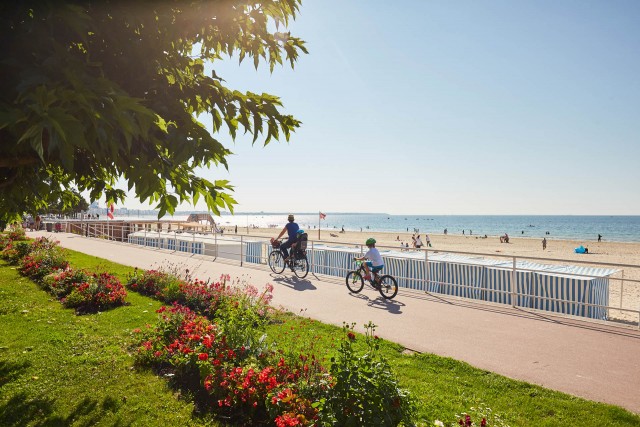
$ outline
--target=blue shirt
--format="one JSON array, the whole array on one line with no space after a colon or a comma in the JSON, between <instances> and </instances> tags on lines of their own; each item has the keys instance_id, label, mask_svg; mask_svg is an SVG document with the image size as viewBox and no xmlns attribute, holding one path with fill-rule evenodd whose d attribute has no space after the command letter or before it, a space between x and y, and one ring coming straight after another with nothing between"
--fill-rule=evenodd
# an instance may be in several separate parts
<instances>
[{"instance_id":1,"label":"blue shirt","mask_svg":"<svg viewBox=\"0 0 640 427\"><path fill-rule=\"evenodd\" d=\"M290 222L285 225L286 230L287 228L288 236L288 242L295 242L296 238L297 238L296 234L299 229L299 228L298 224L294 222Z\"/></svg>"}]
</instances>

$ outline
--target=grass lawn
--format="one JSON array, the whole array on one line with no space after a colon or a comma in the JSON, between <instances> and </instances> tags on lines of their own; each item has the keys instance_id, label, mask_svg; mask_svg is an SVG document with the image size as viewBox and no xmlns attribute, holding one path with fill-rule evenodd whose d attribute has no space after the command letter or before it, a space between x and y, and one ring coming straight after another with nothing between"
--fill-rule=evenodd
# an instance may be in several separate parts
<instances>
[{"instance_id":1,"label":"grass lawn","mask_svg":"<svg viewBox=\"0 0 640 427\"><path fill-rule=\"evenodd\" d=\"M132 369L133 358L128 351L133 329L155 321L159 302L132 292L127 297L129 305L98 314L77 316L27 279L20 276L15 268L0 260L0 426L84 426L95 425L118 426L163 426L218 425L211 416L196 414L190 399L169 388L166 380L150 372ZM474 368L465 363L428 354L407 355L399 345L383 341L382 349L404 385L418 399L421 418L431 422L436 419L452 421L455 415L479 403L485 404L513 426L640 426L640 417L617 407L587 401ZM342 334L342 329L283 312L268 329L269 338L288 351L310 353L330 358ZM123 282L133 269L95 257L68 251L72 266L116 274Z\"/></svg>"}]
</instances>

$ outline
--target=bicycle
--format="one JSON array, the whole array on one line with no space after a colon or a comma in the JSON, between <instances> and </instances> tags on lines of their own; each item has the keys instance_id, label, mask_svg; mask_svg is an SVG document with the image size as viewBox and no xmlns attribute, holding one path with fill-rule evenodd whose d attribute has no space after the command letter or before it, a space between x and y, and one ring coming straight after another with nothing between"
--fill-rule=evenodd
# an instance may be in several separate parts
<instances>
[{"instance_id":1,"label":"bicycle","mask_svg":"<svg viewBox=\"0 0 640 427\"><path fill-rule=\"evenodd\" d=\"M272 250L269 255L268 260L269 266L274 273L280 274L288 267L292 270L297 277L302 279L306 277L309 271L309 265L305 250L299 250L296 248L291 248L289 260L285 263L282 253L280 249L281 242L275 239L272 243Z\"/></svg>"},{"instance_id":2,"label":"bicycle","mask_svg":"<svg viewBox=\"0 0 640 427\"><path fill-rule=\"evenodd\" d=\"M398 287L396 279L390 275L385 275L379 276L376 271L368 282L373 288L379 291L383 298L387 299L391 299L395 297L398 291ZM363 289L365 281L364 277L366 272L363 261L355 260L358 267L357 269L348 273L346 277L346 284L349 290L354 293L358 293Z\"/></svg>"}]
</instances>

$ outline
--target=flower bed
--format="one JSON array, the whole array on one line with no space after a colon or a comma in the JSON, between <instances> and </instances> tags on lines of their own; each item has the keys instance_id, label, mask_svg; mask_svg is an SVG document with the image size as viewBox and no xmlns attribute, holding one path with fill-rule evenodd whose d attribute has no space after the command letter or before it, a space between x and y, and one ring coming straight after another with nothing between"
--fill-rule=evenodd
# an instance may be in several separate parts
<instances>
[{"instance_id":1,"label":"flower bed","mask_svg":"<svg viewBox=\"0 0 640 427\"><path fill-rule=\"evenodd\" d=\"M407 392L400 388L388 364L378 351L377 337L373 333L374 325L367 325L364 354L360 354L352 347L357 338L352 327L345 327L345 338L329 370L321 365L315 356L301 353L294 357L282 357L283 352L265 345L264 327L272 286L260 293L252 286L237 287L227 285L228 276L213 284L199 281L183 283L155 273L138 273L127 283L130 289L150 289L159 298L172 299L174 306L160 308L158 323L142 332L136 329L136 360L139 365L151 367L173 379L174 385L187 388L205 408L228 420L243 425L307 426L324 425L378 425L382 426L411 425L416 405ZM147 281L150 277L160 277L163 283L179 283L171 292ZM200 314L178 302L187 302L200 310ZM196 295L194 304L190 296Z\"/></svg>"},{"instance_id":2,"label":"flower bed","mask_svg":"<svg viewBox=\"0 0 640 427\"><path fill-rule=\"evenodd\" d=\"M19 272L31 279L60 300L66 307L75 308L78 313L91 312L108 309L124 304L127 293L124 287L117 278L107 273L91 273L70 268L64 251L56 242L43 237L30 241L18 241L11 239L5 239L1 254L3 258L19 266Z\"/></svg>"},{"instance_id":3,"label":"flower bed","mask_svg":"<svg viewBox=\"0 0 640 427\"><path fill-rule=\"evenodd\" d=\"M18 262L20 272L38 283L46 276L57 270L62 270L68 267L68 262L65 257L63 249L58 246L56 242L51 241L45 238L41 238L32 241L27 254L23 256Z\"/></svg>"},{"instance_id":4,"label":"flower bed","mask_svg":"<svg viewBox=\"0 0 640 427\"><path fill-rule=\"evenodd\" d=\"M124 287L116 277L106 273L91 273L88 279L74 284L68 295L60 300L67 307L74 308L79 312L95 312L119 306L124 304L127 293Z\"/></svg>"}]
</instances>

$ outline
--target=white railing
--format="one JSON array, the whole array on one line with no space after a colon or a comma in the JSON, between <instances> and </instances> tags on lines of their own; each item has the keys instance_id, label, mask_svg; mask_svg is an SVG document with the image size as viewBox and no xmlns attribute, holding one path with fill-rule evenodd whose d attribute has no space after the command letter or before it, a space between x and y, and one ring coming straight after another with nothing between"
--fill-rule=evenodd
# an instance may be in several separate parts
<instances>
[{"instance_id":1,"label":"white railing","mask_svg":"<svg viewBox=\"0 0 640 427\"><path fill-rule=\"evenodd\" d=\"M398 253L396 247L378 246L386 260L385 271L397 278L400 287L430 293L441 293L486 302L503 304L536 311L575 315L571 310L583 313L606 313L603 315L591 316L617 324L631 324L640 328L640 265L619 264L587 261L455 251L447 251L425 248ZM74 233L89 237L134 244L148 249L181 252L217 261L247 266L266 265L271 248L268 239L263 236L241 235L228 235L206 232L171 230L169 223L101 221L59 221L61 231ZM349 258L363 253L363 247L355 243L308 240L308 256L311 272L317 275L343 277L353 268ZM573 287L552 292L531 294L527 277L534 274L555 277L562 282L571 282ZM600 275L577 271L563 271L558 267L567 265L616 270L612 275ZM479 286L489 273L496 274L497 281L490 287ZM482 264L457 260L456 256L482 257ZM541 271L532 262L540 262L559 271ZM447 262L454 267L437 269ZM395 264L405 266L403 271L394 268ZM451 257L450 261L442 260L443 255ZM506 283L510 284L502 288L497 283ZM581 313L580 318L590 317ZM547 289L553 289L552 283Z\"/></svg>"}]
</instances>

